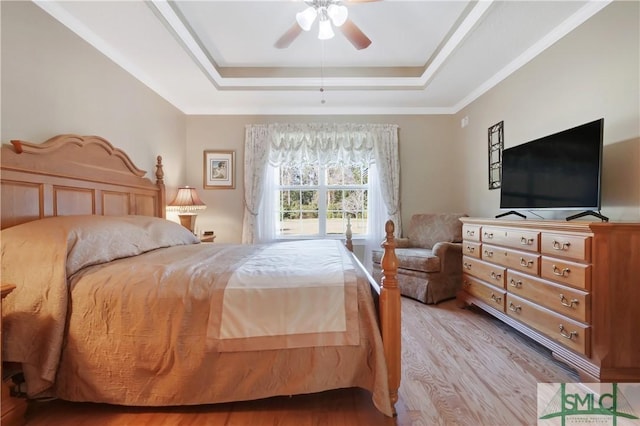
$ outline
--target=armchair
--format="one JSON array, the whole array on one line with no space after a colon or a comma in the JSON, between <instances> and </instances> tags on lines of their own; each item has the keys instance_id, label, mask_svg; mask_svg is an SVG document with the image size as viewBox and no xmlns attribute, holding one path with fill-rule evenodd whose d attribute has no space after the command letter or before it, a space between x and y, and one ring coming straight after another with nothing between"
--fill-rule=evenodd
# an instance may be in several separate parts
<instances>
[{"instance_id":1,"label":"armchair","mask_svg":"<svg viewBox=\"0 0 640 426\"><path fill-rule=\"evenodd\" d=\"M434 304L447 299L454 298L461 285L462 279L462 224L459 219L466 214L417 214L412 216L408 230L407 237L397 239L396 255L398 259L398 269L397 274L398 284L401 294L418 300L428 304ZM372 253L373 273L374 277L381 277L381 271L380 264L383 252L381 249L374 249Z\"/></svg>"}]
</instances>

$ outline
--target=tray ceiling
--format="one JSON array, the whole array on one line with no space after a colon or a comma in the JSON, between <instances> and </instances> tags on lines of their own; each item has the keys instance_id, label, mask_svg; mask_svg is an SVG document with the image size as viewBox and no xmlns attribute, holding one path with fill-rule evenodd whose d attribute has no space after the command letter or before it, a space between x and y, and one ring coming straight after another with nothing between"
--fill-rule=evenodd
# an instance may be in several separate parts
<instances>
[{"instance_id":1,"label":"tray ceiling","mask_svg":"<svg viewBox=\"0 0 640 426\"><path fill-rule=\"evenodd\" d=\"M285 50L274 47L276 40L295 23L295 15L307 7L301 0L273 1L93 1L36 1L39 6L183 112L189 114L440 114L455 113L533 58L607 5L608 1L427 1L384 0L365 2L345 2L350 18L373 42L365 49L357 50L339 30L331 40L317 40L317 22L308 33L303 31Z\"/></svg>"}]
</instances>

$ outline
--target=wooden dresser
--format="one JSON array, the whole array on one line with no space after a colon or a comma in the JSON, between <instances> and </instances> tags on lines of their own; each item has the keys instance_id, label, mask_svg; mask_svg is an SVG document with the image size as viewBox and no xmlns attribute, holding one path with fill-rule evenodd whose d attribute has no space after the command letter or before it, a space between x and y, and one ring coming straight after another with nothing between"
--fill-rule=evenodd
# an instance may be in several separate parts
<instances>
[{"instance_id":1,"label":"wooden dresser","mask_svg":"<svg viewBox=\"0 0 640 426\"><path fill-rule=\"evenodd\" d=\"M27 406L26 401L23 399L11 397L9 384L2 379L1 388L1 415L0 424L4 426L9 426L22 425L26 422L24 418ZM3 300L9 293L15 289L15 285L9 284L1 284L1 296ZM0 332L1 330L1 315L0 313ZM0 343L1 341L1 334L0 336Z\"/></svg>"},{"instance_id":2,"label":"wooden dresser","mask_svg":"<svg viewBox=\"0 0 640 426\"><path fill-rule=\"evenodd\" d=\"M640 340L638 336L640 324L640 223L570 222L563 221L462 218L463 226L463 284L457 299L466 304L474 304L550 349L555 357L577 369L582 381L619 382L640 382Z\"/></svg>"}]
</instances>

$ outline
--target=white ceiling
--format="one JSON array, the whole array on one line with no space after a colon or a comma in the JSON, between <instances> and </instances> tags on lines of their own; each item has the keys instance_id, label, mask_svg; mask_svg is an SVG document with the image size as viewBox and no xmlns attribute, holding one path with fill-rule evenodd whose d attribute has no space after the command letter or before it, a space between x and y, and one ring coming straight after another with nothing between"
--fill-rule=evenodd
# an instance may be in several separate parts
<instances>
[{"instance_id":1,"label":"white ceiling","mask_svg":"<svg viewBox=\"0 0 640 426\"><path fill-rule=\"evenodd\" d=\"M384 0L361 3L346 1L350 18L373 42L367 49L357 50L338 29L334 38L323 42L317 39L317 22L309 32L303 32L285 49L274 48L275 41L295 23L295 14L307 7L301 0L169 1L36 1L39 6L186 114L454 114L606 6L609 0L493 1L418 1Z\"/></svg>"}]
</instances>

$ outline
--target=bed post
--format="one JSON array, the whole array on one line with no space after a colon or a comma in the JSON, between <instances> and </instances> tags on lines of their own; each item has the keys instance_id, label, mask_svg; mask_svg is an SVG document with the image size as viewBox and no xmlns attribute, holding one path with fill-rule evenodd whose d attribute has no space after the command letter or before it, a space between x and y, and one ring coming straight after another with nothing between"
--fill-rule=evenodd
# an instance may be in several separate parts
<instances>
[{"instance_id":1,"label":"bed post","mask_svg":"<svg viewBox=\"0 0 640 426\"><path fill-rule=\"evenodd\" d=\"M391 404L395 415L395 404L398 399L398 392L401 374L401 301L397 278L398 261L395 252L396 242L394 236L394 221L388 220L385 225L386 238L381 245L384 251L381 261L382 274L380 300L380 318L383 343L388 372L388 379Z\"/></svg>"},{"instance_id":2,"label":"bed post","mask_svg":"<svg viewBox=\"0 0 640 426\"><path fill-rule=\"evenodd\" d=\"M348 215L347 218L347 222L345 235L346 237L345 245L349 251L353 252L352 233L350 221L350 217Z\"/></svg>"},{"instance_id":3,"label":"bed post","mask_svg":"<svg viewBox=\"0 0 640 426\"><path fill-rule=\"evenodd\" d=\"M162 156L158 155L157 157L156 170L155 174L156 176L156 185L159 187L160 191L158 199L158 203L156 215L158 217L166 218L166 197L164 181L164 174L162 160Z\"/></svg>"}]
</instances>

